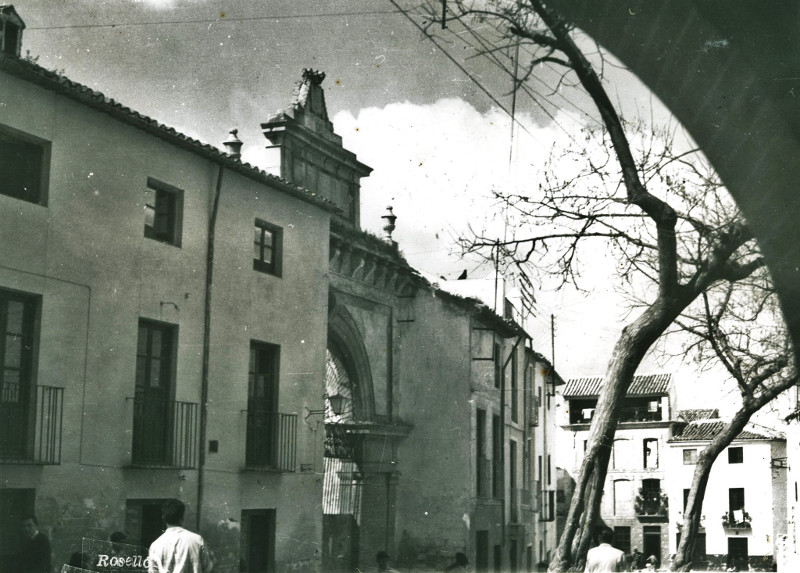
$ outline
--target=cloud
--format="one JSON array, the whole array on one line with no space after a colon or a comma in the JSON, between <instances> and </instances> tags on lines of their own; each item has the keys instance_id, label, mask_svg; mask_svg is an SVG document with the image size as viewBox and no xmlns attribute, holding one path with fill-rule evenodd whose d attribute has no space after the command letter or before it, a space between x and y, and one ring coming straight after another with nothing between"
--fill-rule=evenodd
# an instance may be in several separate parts
<instances>
[{"instance_id":1,"label":"cloud","mask_svg":"<svg viewBox=\"0 0 800 573\"><path fill-rule=\"evenodd\" d=\"M335 131L343 137L345 147L357 154L359 160L374 168L373 174L362 181L361 208L362 228L381 233L381 216L391 204L398 219L394 236L412 263L434 274L460 271L464 263L446 255L453 249L452 240L472 228L502 234L502 211L492 196L493 191L513 191L535 184L537 170L542 168L552 142L562 137L555 129L538 127L532 117L525 115L516 118L530 134L516 126L512 142L510 118L503 112L495 109L482 113L460 98L441 99L433 104L394 103L381 108L365 108L354 114L346 110L333 117ZM513 145L515 160L509 166L509 155Z\"/></svg>"}]
</instances>

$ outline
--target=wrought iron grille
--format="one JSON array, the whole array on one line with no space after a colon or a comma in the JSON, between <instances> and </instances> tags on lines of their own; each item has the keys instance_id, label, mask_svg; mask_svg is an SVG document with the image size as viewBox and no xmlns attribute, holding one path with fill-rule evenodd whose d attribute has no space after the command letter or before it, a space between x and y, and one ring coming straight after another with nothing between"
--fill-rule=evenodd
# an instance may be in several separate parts
<instances>
[{"instance_id":1,"label":"wrought iron grille","mask_svg":"<svg viewBox=\"0 0 800 573\"><path fill-rule=\"evenodd\" d=\"M196 467L198 443L198 405L194 403L170 400L166 400L143 391L137 391L134 401L132 459L133 465L190 468Z\"/></svg>"},{"instance_id":2,"label":"wrought iron grille","mask_svg":"<svg viewBox=\"0 0 800 573\"><path fill-rule=\"evenodd\" d=\"M289 472L296 470L297 414L289 414L248 410L247 415L246 455L245 465L249 469L268 469Z\"/></svg>"},{"instance_id":3,"label":"wrought iron grille","mask_svg":"<svg viewBox=\"0 0 800 573\"><path fill-rule=\"evenodd\" d=\"M63 388L46 386L33 386L25 388L20 385L4 382L0 389L0 460L8 462L47 464L60 464L63 416Z\"/></svg>"}]
</instances>

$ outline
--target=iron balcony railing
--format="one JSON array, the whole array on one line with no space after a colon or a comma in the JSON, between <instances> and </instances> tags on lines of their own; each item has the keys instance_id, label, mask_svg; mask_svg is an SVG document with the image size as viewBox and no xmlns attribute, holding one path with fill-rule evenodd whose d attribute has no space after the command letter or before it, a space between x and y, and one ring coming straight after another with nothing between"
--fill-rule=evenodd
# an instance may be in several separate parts
<instances>
[{"instance_id":1,"label":"iron balcony railing","mask_svg":"<svg viewBox=\"0 0 800 573\"><path fill-rule=\"evenodd\" d=\"M660 408L654 411L649 410L645 405L640 407L623 407L620 411L618 419L619 422L641 422L660 421L663 419L662 412Z\"/></svg>"},{"instance_id":2,"label":"iron balcony railing","mask_svg":"<svg viewBox=\"0 0 800 573\"><path fill-rule=\"evenodd\" d=\"M491 491L491 486L492 464L491 460L484 458L479 458L477 465L477 478L476 489L477 497L484 498L490 497Z\"/></svg>"},{"instance_id":3,"label":"iron balcony railing","mask_svg":"<svg viewBox=\"0 0 800 573\"><path fill-rule=\"evenodd\" d=\"M25 388L20 385L5 382L0 385L0 460L4 462L29 463L53 465L60 463L63 415L63 388L46 386L32 386Z\"/></svg>"},{"instance_id":4,"label":"iron balcony railing","mask_svg":"<svg viewBox=\"0 0 800 573\"><path fill-rule=\"evenodd\" d=\"M325 423L324 457L335 458L346 460L354 460L356 453L356 440L354 436L348 433L346 425L341 424Z\"/></svg>"},{"instance_id":5,"label":"iron balcony railing","mask_svg":"<svg viewBox=\"0 0 800 573\"><path fill-rule=\"evenodd\" d=\"M296 467L297 414L289 414L248 410L247 417L246 452L245 466L249 469L263 469L286 472L294 472Z\"/></svg>"},{"instance_id":6,"label":"iron balcony railing","mask_svg":"<svg viewBox=\"0 0 800 573\"><path fill-rule=\"evenodd\" d=\"M198 450L198 404L164 399L145 390L137 391L134 400L132 455L132 464L138 466L192 468L196 467Z\"/></svg>"}]
</instances>

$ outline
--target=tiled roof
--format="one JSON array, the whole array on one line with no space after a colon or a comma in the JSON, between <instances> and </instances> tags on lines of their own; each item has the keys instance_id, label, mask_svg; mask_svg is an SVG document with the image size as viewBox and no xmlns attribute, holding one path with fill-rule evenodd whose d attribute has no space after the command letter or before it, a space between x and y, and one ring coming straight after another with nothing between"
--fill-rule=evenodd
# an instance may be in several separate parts
<instances>
[{"instance_id":1,"label":"tiled roof","mask_svg":"<svg viewBox=\"0 0 800 573\"><path fill-rule=\"evenodd\" d=\"M688 422L692 422L698 420L716 419L719 418L719 413L717 409L688 409L678 411L678 419Z\"/></svg>"},{"instance_id":2,"label":"tiled roof","mask_svg":"<svg viewBox=\"0 0 800 573\"><path fill-rule=\"evenodd\" d=\"M328 200L277 176L270 174L225 153L213 146L187 136L106 96L102 93L73 81L62 75L44 68L28 60L0 53L0 69L22 79L38 85L105 113L117 119L151 134L176 146L193 152L206 159L222 164L227 168L260 182L329 211L338 212L338 208Z\"/></svg>"},{"instance_id":3,"label":"tiled roof","mask_svg":"<svg viewBox=\"0 0 800 573\"><path fill-rule=\"evenodd\" d=\"M668 392L671 380L671 374L652 374L650 375L636 375L626 395L629 396L643 396L665 394ZM566 397L593 397L598 396L603 382L603 377L591 377L587 378L582 378L572 379L567 382L563 395Z\"/></svg>"},{"instance_id":4,"label":"tiled roof","mask_svg":"<svg viewBox=\"0 0 800 573\"><path fill-rule=\"evenodd\" d=\"M727 423L724 421L720 420L718 421L696 421L687 424L674 435L669 441L674 442L703 441L710 441L724 429ZM769 435L756 432L752 427L743 431L734 439L738 441L743 440L766 440L779 438L780 434Z\"/></svg>"}]
</instances>

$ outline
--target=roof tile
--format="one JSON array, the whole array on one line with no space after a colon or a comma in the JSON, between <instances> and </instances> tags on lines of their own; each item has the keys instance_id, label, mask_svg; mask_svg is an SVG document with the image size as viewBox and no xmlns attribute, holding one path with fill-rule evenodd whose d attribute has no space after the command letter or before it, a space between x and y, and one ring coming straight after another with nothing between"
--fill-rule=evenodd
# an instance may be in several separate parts
<instances>
[{"instance_id":1,"label":"roof tile","mask_svg":"<svg viewBox=\"0 0 800 573\"><path fill-rule=\"evenodd\" d=\"M627 392L626 396L643 396L664 394L668 393L671 381L671 374L652 374L648 375L635 375L632 383ZM599 395L603 380L603 377L588 377L584 378L571 379L567 383L563 395L566 397L593 397Z\"/></svg>"}]
</instances>

